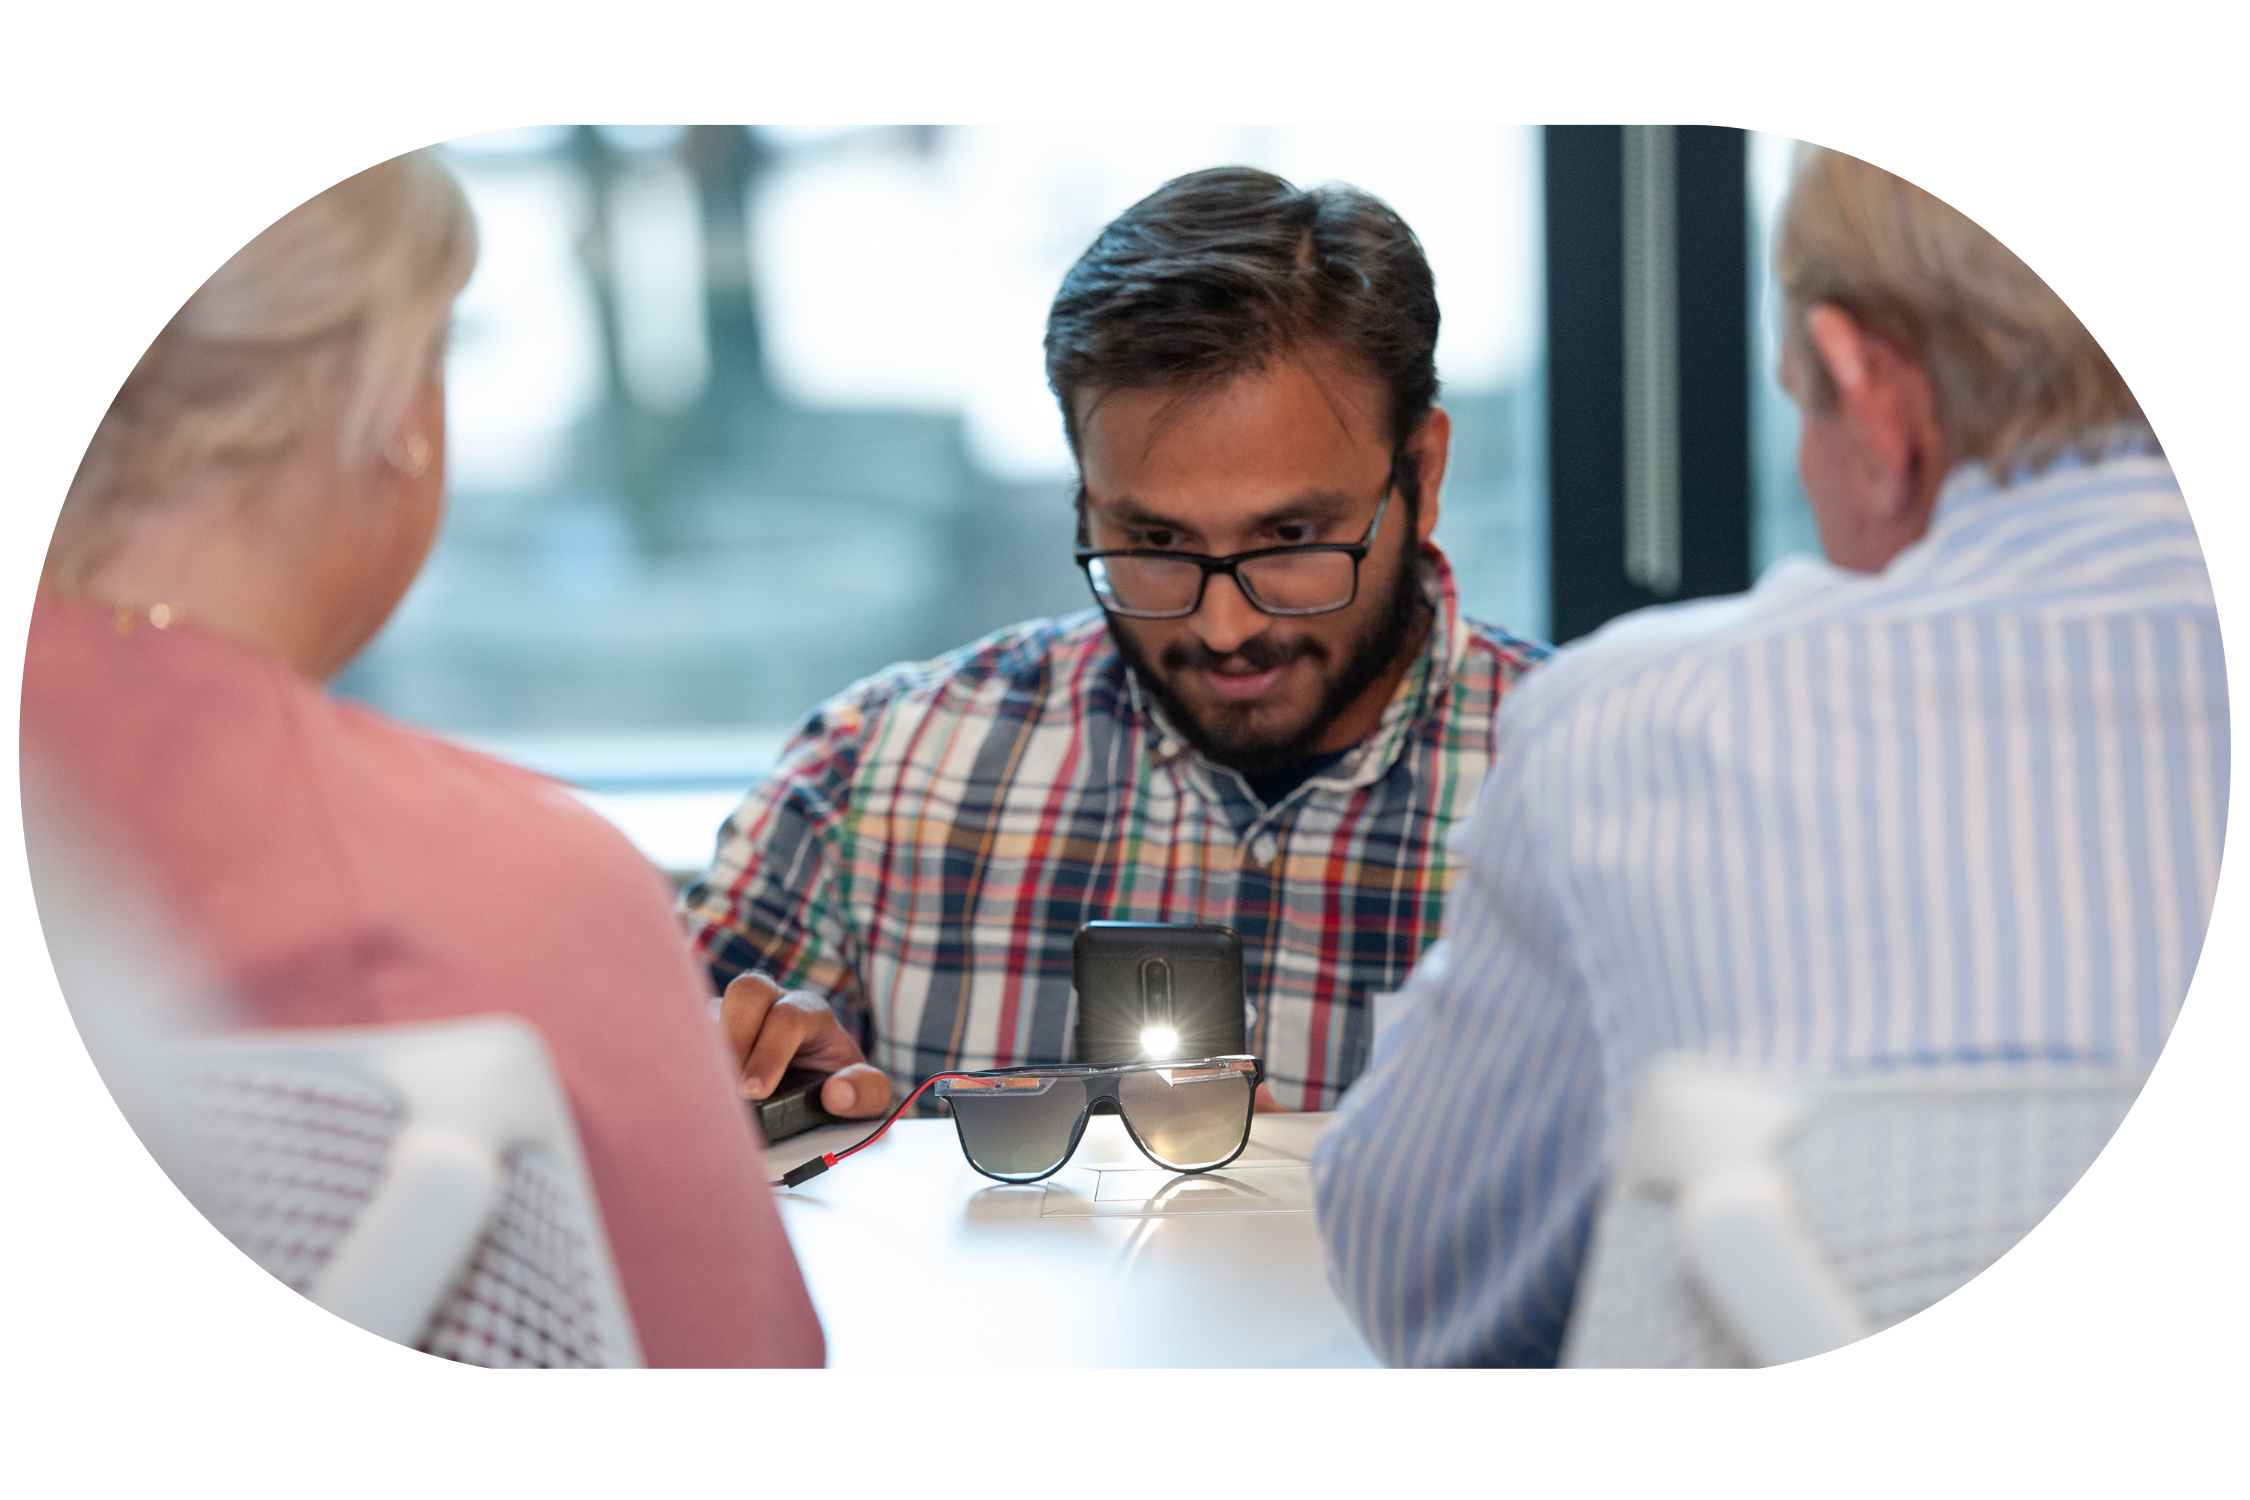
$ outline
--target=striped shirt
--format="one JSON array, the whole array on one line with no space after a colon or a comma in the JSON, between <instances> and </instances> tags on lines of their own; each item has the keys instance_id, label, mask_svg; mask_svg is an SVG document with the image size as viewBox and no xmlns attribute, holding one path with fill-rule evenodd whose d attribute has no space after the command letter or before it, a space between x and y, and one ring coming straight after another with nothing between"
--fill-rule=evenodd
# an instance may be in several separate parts
<instances>
[{"instance_id":1,"label":"striped shirt","mask_svg":"<svg viewBox=\"0 0 2250 1500\"><path fill-rule=\"evenodd\" d=\"M826 994L892 1078L912 1085L937 1071L1068 1060L1072 1029L1071 946L1080 925L1097 919L1229 925L1243 940L1251 1049L1265 1058L1276 1099L1292 1107L1327 1109L1365 1064L1370 994L1396 988L1435 936L1452 870L1445 837L1470 811L1491 755L1496 710L1504 693L1545 649L1458 615L1449 565L1433 546L1425 550L1421 582L1437 613L1428 642L1366 741L1267 807L1237 774L1187 747L1127 669L1098 610L1014 627L931 662L892 667L818 708L721 831L714 866L681 896L690 935L719 985L748 968Z\"/></svg>"},{"instance_id":2,"label":"striped shirt","mask_svg":"<svg viewBox=\"0 0 2250 1500\"><path fill-rule=\"evenodd\" d=\"M2147 1065L2174 1022L2204 936L2217 873L2227 794L2228 716L2219 631L2204 563L2176 482L2161 457L2119 453L1999 487L1975 467L1948 476L1927 535L1878 575L1847 574L1806 559L1776 566L1748 595L1643 611L1556 655L1502 715L1496 770L1460 840L1464 862L1444 936L1383 1023L1371 1067L1315 1153L1316 1204L1334 1280L1374 1347L1395 1365L1548 1364L1556 1359L1596 1204L1621 1139L1631 1084L1643 1061L1670 1050L1809 1069L2047 1060Z\"/></svg>"}]
</instances>

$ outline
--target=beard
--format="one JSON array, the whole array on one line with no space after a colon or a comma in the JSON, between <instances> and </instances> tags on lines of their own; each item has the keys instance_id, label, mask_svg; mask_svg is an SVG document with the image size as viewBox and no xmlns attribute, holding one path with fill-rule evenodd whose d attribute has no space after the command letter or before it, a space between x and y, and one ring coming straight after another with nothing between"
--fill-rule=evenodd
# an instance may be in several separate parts
<instances>
[{"instance_id":1,"label":"beard","mask_svg":"<svg viewBox=\"0 0 2250 1500\"><path fill-rule=\"evenodd\" d=\"M1311 636L1279 637L1269 628L1223 656L1191 637L1168 644L1160 654L1161 671L1154 670L1129 631L1132 622L1110 617L1110 632L1129 668L1162 709L1167 720L1204 758L1254 778L1308 757L1331 724L1409 649L1427 606L1417 582L1419 549L1411 545L1402 549L1382 605L1350 646L1341 669L1327 672L1317 705L1296 724L1258 724L1264 704L1227 704L1206 717L1191 707L1172 684L1185 672L1214 670L1224 663L1258 673L1305 657L1319 667L1333 660L1329 645Z\"/></svg>"}]
</instances>

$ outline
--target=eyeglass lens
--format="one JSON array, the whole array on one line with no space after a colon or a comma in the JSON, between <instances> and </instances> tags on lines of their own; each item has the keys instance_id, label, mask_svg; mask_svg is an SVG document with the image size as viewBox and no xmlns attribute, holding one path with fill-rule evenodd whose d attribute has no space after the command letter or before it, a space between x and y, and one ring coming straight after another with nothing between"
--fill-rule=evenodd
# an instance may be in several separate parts
<instances>
[{"instance_id":1,"label":"eyeglass lens","mask_svg":"<svg viewBox=\"0 0 2250 1500\"><path fill-rule=\"evenodd\" d=\"M1314 612L1337 608L1350 601L1354 591L1355 568L1352 556L1343 552L1284 553L1241 562L1235 573L1253 605L1263 609ZM1124 609L1149 612L1184 612L1194 608L1205 572L1199 564L1177 558L1114 556L1095 560L1089 568L1097 591Z\"/></svg>"},{"instance_id":2,"label":"eyeglass lens","mask_svg":"<svg viewBox=\"0 0 2250 1500\"><path fill-rule=\"evenodd\" d=\"M1037 1177L1059 1166L1070 1154L1090 1097L1086 1080L1074 1078L1011 1079L1005 1086L972 1089L944 1088L965 1153L977 1169L995 1177Z\"/></svg>"},{"instance_id":3,"label":"eyeglass lens","mask_svg":"<svg viewBox=\"0 0 2250 1500\"><path fill-rule=\"evenodd\" d=\"M1121 1075L1118 1100L1122 1114L1149 1154L1164 1165L1185 1171L1215 1166L1233 1156L1243 1145L1250 1121L1252 1086L1249 1074L1222 1068L1143 1069Z\"/></svg>"},{"instance_id":4,"label":"eyeglass lens","mask_svg":"<svg viewBox=\"0 0 2250 1500\"><path fill-rule=\"evenodd\" d=\"M1043 1177L1066 1161L1074 1148L1091 1093L1085 1079L1046 1077L943 1085L966 1156L980 1171L999 1178ZM1251 1079L1247 1072L1221 1067L1129 1070L1118 1078L1119 1110L1149 1155L1162 1165L1179 1170L1198 1170L1218 1165L1234 1156L1246 1140L1251 1114Z\"/></svg>"}]
</instances>

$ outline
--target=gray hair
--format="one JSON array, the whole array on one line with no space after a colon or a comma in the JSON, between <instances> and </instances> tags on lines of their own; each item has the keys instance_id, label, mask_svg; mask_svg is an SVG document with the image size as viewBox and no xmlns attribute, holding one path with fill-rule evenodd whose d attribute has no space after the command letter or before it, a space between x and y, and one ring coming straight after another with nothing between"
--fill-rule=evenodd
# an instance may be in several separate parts
<instances>
[{"instance_id":1,"label":"gray hair","mask_svg":"<svg viewBox=\"0 0 2250 1500\"><path fill-rule=\"evenodd\" d=\"M2137 401L2093 337L2044 281L1996 239L1947 204L1903 179L1840 152L1801 146L1776 241L1776 270L1785 339L1791 341L1813 411L1831 410L1836 392L1804 326L1809 310L1827 303L1900 345L1924 364L1951 461L1979 460L2002 482L2019 469L2038 470L2072 447L2090 457L2125 431L2154 441Z\"/></svg>"},{"instance_id":2,"label":"gray hair","mask_svg":"<svg viewBox=\"0 0 2250 1500\"><path fill-rule=\"evenodd\" d=\"M373 462L439 357L452 302L470 274L478 251L475 222L459 184L431 152L417 152L385 162L338 183L283 216L237 252L186 301L135 365L99 425L63 506L50 553L49 568L65 582L95 561L133 509L180 482L225 473L248 479L289 453L321 424L333 424L338 463L346 467Z\"/></svg>"}]
</instances>

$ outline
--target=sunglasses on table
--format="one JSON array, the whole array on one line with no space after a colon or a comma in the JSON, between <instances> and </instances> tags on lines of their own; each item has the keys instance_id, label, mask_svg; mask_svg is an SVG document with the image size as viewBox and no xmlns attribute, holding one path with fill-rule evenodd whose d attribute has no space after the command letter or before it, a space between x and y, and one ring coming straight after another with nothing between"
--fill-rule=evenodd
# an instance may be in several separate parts
<instances>
[{"instance_id":1,"label":"sunglasses on table","mask_svg":"<svg viewBox=\"0 0 2250 1500\"><path fill-rule=\"evenodd\" d=\"M1097 1065L1042 1065L933 1075L912 1092L869 1136L847 1149L819 1156L784 1174L777 1186L795 1187L875 1142L920 1096L933 1088L949 1105L965 1157L978 1173L1011 1184L1036 1182L1058 1172L1075 1152L1094 1109L1105 1102L1115 1107L1135 1145L1158 1166L1185 1173L1211 1171L1236 1159L1247 1144L1262 1064L1255 1056L1238 1055L1201 1059Z\"/></svg>"}]
</instances>

